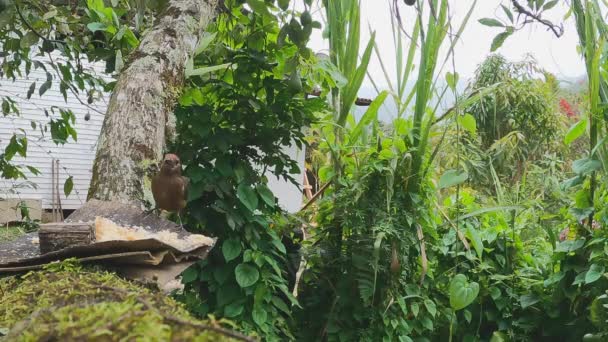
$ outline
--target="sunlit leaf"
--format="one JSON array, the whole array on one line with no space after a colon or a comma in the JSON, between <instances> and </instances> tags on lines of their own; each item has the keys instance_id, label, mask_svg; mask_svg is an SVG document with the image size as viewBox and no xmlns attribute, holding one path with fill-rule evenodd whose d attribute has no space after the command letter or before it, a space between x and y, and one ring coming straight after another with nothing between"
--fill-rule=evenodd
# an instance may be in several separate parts
<instances>
[{"instance_id":1,"label":"sunlit leaf","mask_svg":"<svg viewBox=\"0 0 608 342\"><path fill-rule=\"evenodd\" d=\"M584 134L588 123L587 119L582 119L576 123L570 128L566 134L564 140L565 145L569 145L574 141Z\"/></svg>"},{"instance_id":2,"label":"sunlit leaf","mask_svg":"<svg viewBox=\"0 0 608 342\"><path fill-rule=\"evenodd\" d=\"M460 125L472 135L475 136L477 133L477 125L475 117L470 114L466 114L458 117L458 121Z\"/></svg>"}]
</instances>

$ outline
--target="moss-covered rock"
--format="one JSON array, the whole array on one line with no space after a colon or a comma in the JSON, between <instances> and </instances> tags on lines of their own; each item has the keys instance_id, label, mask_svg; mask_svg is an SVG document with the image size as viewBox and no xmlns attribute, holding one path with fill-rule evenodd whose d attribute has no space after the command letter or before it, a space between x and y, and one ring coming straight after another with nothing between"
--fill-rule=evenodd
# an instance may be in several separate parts
<instances>
[{"instance_id":1,"label":"moss-covered rock","mask_svg":"<svg viewBox=\"0 0 608 342\"><path fill-rule=\"evenodd\" d=\"M200 321L193 319L180 304L156 291L143 287L120 278L112 273L97 269L80 267L77 263L71 261L51 265L42 271L30 272L22 276L0 279L0 329L8 330L8 335L4 339L8 341L73 340L100 341L234 341L226 334L233 334L229 331L222 329L216 321Z\"/></svg>"}]
</instances>

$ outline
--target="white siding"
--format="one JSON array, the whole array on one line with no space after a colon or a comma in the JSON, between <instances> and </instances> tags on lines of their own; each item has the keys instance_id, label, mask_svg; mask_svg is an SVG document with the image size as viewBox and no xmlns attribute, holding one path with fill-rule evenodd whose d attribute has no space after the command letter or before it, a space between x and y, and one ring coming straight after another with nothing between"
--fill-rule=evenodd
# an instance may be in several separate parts
<instances>
[{"instance_id":1,"label":"white siding","mask_svg":"<svg viewBox=\"0 0 608 342\"><path fill-rule=\"evenodd\" d=\"M0 96L9 96L16 101L20 111L20 116L11 115L4 117L0 116L0 150L3 151L14 133L22 134L19 129L24 129L28 139L27 158L22 158L17 155L13 160L14 163L34 166L41 171L41 175L35 176L27 172L28 180L37 185L37 189L25 186L23 180L15 181L0 180L0 197L42 200L42 209L51 208L52 190L52 158L58 159L60 164L59 179L59 191L63 209L77 209L85 202L91 175L97 140L103 120L103 115L80 103L69 90L66 102L59 90L59 80L55 77L52 87L40 98L38 89L46 79L46 71L32 68L31 73L26 77L14 81L4 78L0 79ZM70 138L65 145L56 145L51 141L50 130L42 135L38 126L49 122L44 112L45 107L50 112L51 105L72 110L76 117L77 142ZM69 176L73 176L74 186L73 193L66 198L63 192L63 183ZM98 111L105 113L107 97L94 103ZM28 101L26 97L28 89L35 80L37 89ZM104 65L96 64L86 66L101 74ZM38 124L34 131L31 126L32 120ZM86 113L90 113L90 121L84 120ZM86 96L81 96L82 101L86 101ZM52 74L52 68L48 67Z\"/></svg>"},{"instance_id":2,"label":"white siding","mask_svg":"<svg viewBox=\"0 0 608 342\"><path fill-rule=\"evenodd\" d=\"M274 193L278 200L280 207L290 213L295 213L299 211L303 203L303 195L301 189L303 185L305 166L305 155L304 151L299 149L294 143L292 146L284 148L285 153L289 155L292 159L296 161L300 167L301 172L296 175L292 175L299 185L294 185L293 183L286 181L281 178L278 178L268 171L266 175L268 179L268 186Z\"/></svg>"}]
</instances>

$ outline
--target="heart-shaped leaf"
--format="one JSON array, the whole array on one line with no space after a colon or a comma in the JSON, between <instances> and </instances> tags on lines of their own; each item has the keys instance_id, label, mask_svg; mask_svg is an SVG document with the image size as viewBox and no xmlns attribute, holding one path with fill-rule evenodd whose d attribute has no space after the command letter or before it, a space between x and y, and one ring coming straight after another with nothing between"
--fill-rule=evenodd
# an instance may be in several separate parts
<instances>
[{"instance_id":1,"label":"heart-shaped leaf","mask_svg":"<svg viewBox=\"0 0 608 342\"><path fill-rule=\"evenodd\" d=\"M241 288L249 287L257 282L259 278L259 272L257 268L253 265L248 263L243 263L238 265L235 269L235 274L237 282Z\"/></svg>"},{"instance_id":2,"label":"heart-shaped leaf","mask_svg":"<svg viewBox=\"0 0 608 342\"><path fill-rule=\"evenodd\" d=\"M466 276L462 274L457 274L452 280L450 284L449 292L450 296L450 303L451 307L455 310L459 310L465 308L474 301L477 297L479 293L479 284L475 282L469 282Z\"/></svg>"}]
</instances>

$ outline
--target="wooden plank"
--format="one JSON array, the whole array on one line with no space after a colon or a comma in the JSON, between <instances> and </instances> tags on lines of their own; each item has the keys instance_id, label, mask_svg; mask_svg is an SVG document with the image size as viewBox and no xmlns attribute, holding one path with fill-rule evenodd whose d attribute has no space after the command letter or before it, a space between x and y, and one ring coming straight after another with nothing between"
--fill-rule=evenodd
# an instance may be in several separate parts
<instances>
[{"instance_id":1,"label":"wooden plank","mask_svg":"<svg viewBox=\"0 0 608 342\"><path fill-rule=\"evenodd\" d=\"M38 232L39 237L40 249L41 254L59 250L70 247L82 245L88 245L95 241L95 231L93 223L70 223L63 222L59 223L42 224Z\"/></svg>"}]
</instances>

